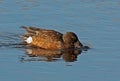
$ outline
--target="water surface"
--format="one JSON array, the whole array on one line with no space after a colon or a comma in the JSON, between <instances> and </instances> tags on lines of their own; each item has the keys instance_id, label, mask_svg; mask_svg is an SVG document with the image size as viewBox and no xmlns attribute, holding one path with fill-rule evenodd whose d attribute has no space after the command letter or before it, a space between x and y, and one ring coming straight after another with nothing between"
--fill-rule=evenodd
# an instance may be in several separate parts
<instances>
[{"instance_id":1,"label":"water surface","mask_svg":"<svg viewBox=\"0 0 120 81\"><path fill-rule=\"evenodd\" d=\"M103 0L75 0L77 1L69 0L55 0L51 1L41 0L11 0L13 1L7 0L0 0L0 80L3 81L18 81L16 80L25 81L89 81L87 80L94 81L119 81L120 69L120 54L119 56L120 50L120 44L119 46L120 39L119 34L120 36L120 22L119 24L120 18L120 1L118 0L111 0L107 1ZM20 35L24 33L24 31L19 27L23 25L28 26L35 26L50 29L54 29L60 32L64 33L67 31L72 31L76 33L82 43L91 47L92 49L83 52L77 57L77 61L71 62L67 62L60 58L55 61L49 62L43 59L44 60L36 60L36 58L31 57L28 57L25 53L25 49L21 47L13 47L17 45L11 45L22 42ZM34 61L29 61L30 58ZM26 58L25 60L22 58Z\"/></svg>"}]
</instances>

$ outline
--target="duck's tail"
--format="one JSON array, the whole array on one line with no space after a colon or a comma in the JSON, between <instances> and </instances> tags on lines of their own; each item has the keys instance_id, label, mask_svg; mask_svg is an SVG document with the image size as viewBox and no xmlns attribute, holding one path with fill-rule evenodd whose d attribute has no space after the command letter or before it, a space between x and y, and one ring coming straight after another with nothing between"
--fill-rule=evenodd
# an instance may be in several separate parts
<instances>
[{"instance_id":1,"label":"duck's tail","mask_svg":"<svg viewBox=\"0 0 120 81\"><path fill-rule=\"evenodd\" d=\"M28 39L27 38L30 36L26 34L24 35L19 36L24 40L24 41Z\"/></svg>"},{"instance_id":2,"label":"duck's tail","mask_svg":"<svg viewBox=\"0 0 120 81\"><path fill-rule=\"evenodd\" d=\"M25 29L27 32L26 36L27 35L33 35L37 34L37 31L41 29L33 27L31 27L21 26L21 28Z\"/></svg>"},{"instance_id":3,"label":"duck's tail","mask_svg":"<svg viewBox=\"0 0 120 81\"><path fill-rule=\"evenodd\" d=\"M27 31L34 31L43 30L43 29L30 26L29 27L25 26L21 26L21 28L25 29Z\"/></svg>"}]
</instances>

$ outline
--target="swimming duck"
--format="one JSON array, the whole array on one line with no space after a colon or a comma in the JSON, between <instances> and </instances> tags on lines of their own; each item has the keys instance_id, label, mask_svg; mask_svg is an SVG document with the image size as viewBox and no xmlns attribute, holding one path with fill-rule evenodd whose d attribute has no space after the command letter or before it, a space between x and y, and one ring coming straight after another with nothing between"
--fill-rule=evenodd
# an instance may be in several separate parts
<instances>
[{"instance_id":1,"label":"swimming duck","mask_svg":"<svg viewBox=\"0 0 120 81\"><path fill-rule=\"evenodd\" d=\"M57 50L62 49L77 48L81 48L83 45L79 40L76 34L72 32L67 32L64 34L61 33L57 31L53 30L44 29L33 27L29 27L23 26L21 27L27 31L24 35L22 35L23 40L27 45L32 46L39 47L44 49Z\"/></svg>"}]
</instances>

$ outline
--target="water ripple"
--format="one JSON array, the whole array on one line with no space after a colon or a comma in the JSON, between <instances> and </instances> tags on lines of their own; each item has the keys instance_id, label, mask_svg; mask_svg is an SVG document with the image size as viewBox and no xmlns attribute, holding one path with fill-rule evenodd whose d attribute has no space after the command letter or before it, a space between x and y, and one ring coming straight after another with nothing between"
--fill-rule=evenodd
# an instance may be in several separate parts
<instances>
[{"instance_id":1,"label":"water ripple","mask_svg":"<svg viewBox=\"0 0 120 81\"><path fill-rule=\"evenodd\" d=\"M11 33L0 33L0 48L1 48L13 47L11 48L15 47L13 48L23 47L23 44L21 43L22 41L19 34Z\"/></svg>"}]
</instances>

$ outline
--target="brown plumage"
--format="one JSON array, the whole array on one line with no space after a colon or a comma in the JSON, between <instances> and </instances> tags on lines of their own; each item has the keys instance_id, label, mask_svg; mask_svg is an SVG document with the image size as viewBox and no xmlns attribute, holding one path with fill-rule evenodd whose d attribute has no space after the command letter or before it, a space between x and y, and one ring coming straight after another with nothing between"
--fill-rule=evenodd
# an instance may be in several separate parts
<instances>
[{"instance_id":1,"label":"brown plumage","mask_svg":"<svg viewBox=\"0 0 120 81\"><path fill-rule=\"evenodd\" d=\"M54 50L59 49L75 48L81 48L83 46L80 42L76 34L72 32L67 32L64 34L61 33L54 30L40 29L42 28L28 27L22 26L22 28L23 28L28 32L22 36L24 41L29 45L32 46L40 47L41 48ZM30 42L29 40L30 38Z\"/></svg>"}]
</instances>

